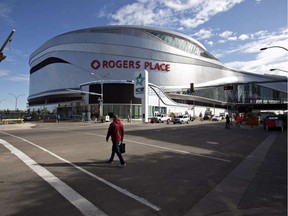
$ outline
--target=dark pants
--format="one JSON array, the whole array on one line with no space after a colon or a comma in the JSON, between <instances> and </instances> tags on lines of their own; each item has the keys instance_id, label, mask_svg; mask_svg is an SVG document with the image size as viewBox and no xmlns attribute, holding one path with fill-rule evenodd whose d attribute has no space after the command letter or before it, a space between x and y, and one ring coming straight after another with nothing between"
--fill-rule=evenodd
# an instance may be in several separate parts
<instances>
[{"instance_id":1,"label":"dark pants","mask_svg":"<svg viewBox=\"0 0 288 216\"><path fill-rule=\"evenodd\" d=\"M111 156L109 160L110 161L112 162L114 159L115 153L116 153L120 161L120 162L122 165L126 163L125 162L123 158L121 153L120 152L119 146L120 142L112 142L112 151Z\"/></svg>"},{"instance_id":2,"label":"dark pants","mask_svg":"<svg viewBox=\"0 0 288 216\"><path fill-rule=\"evenodd\" d=\"M226 121L225 128L230 128L230 121Z\"/></svg>"}]
</instances>

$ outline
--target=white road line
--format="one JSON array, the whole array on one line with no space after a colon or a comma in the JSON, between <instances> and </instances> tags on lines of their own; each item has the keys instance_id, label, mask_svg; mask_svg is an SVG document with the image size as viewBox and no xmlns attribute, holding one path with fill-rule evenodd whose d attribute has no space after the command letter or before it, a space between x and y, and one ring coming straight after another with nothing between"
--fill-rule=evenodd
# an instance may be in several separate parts
<instances>
[{"instance_id":1,"label":"white road line","mask_svg":"<svg viewBox=\"0 0 288 216\"><path fill-rule=\"evenodd\" d=\"M2 139L0 139L0 143L9 150L29 167L56 190L65 198L79 210L83 215L88 216L106 216L106 214L85 198L78 193L65 183L55 176L50 172L46 169L38 164L37 162L32 159L15 147L6 141Z\"/></svg>"},{"instance_id":2,"label":"white road line","mask_svg":"<svg viewBox=\"0 0 288 216\"><path fill-rule=\"evenodd\" d=\"M188 154L200 157L207 158L215 160L217 160L230 163L232 161L224 159L216 157L209 156L201 154L199 154L195 153L182 150L174 149L166 147L158 146L151 144L144 143L130 140L126 139L125 140L125 141L132 142L137 144L144 145L157 148L168 150L174 152L185 154Z\"/></svg>"},{"instance_id":3,"label":"white road line","mask_svg":"<svg viewBox=\"0 0 288 216\"><path fill-rule=\"evenodd\" d=\"M205 142L208 144L216 145L220 144L217 142L209 141Z\"/></svg>"},{"instance_id":4,"label":"white road line","mask_svg":"<svg viewBox=\"0 0 288 216\"><path fill-rule=\"evenodd\" d=\"M0 131L1 133L17 138L34 146L46 152L64 162L85 173L90 176L91 176L101 182L109 186L125 195L147 206L157 211L160 211L161 209L155 205L151 203L145 199L137 196L131 193L125 189L121 188L106 180L84 169L65 159L46 149L30 141L20 137L16 136L15 135Z\"/></svg>"}]
</instances>

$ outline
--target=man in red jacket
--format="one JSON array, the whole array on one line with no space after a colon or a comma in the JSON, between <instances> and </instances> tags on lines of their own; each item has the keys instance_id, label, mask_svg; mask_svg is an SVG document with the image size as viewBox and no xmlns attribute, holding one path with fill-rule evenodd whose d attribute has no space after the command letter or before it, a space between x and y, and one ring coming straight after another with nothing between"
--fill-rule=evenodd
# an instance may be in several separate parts
<instances>
[{"instance_id":1,"label":"man in red jacket","mask_svg":"<svg viewBox=\"0 0 288 216\"><path fill-rule=\"evenodd\" d=\"M110 136L111 136L112 144L112 151L110 159L106 162L111 163L112 163L114 158L115 154L116 153L120 161L120 165L118 166L122 167L126 165L121 153L120 154L119 144L123 141L124 133L124 129L123 125L118 117L118 116L115 115L113 118L113 122L110 125L107 132L106 138L106 142L108 142Z\"/></svg>"}]
</instances>

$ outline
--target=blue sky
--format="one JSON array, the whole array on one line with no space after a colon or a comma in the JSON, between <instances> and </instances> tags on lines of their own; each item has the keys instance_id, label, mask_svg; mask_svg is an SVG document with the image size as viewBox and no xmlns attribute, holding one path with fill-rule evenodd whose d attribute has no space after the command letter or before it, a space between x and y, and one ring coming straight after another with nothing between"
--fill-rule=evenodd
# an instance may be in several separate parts
<instances>
[{"instance_id":1,"label":"blue sky","mask_svg":"<svg viewBox=\"0 0 288 216\"><path fill-rule=\"evenodd\" d=\"M0 45L2 46L12 29L16 30L11 43L5 48L4 53L7 57L4 61L0 62L0 110L5 109L15 110L15 96L19 96L17 102L17 109L26 109L27 98L29 94L29 58L32 52L48 40L60 34L77 29L110 25L134 25L155 26L179 32L190 36L199 41L215 56L223 63L231 68L260 74L269 73L271 68L275 68L288 71L288 52L283 49L275 48L259 52L260 48L271 46L282 46L288 48L287 9L287 0L133 0L83 0L79 1L67 0L0 0ZM287 76L288 74L279 70L272 73Z\"/></svg>"}]
</instances>

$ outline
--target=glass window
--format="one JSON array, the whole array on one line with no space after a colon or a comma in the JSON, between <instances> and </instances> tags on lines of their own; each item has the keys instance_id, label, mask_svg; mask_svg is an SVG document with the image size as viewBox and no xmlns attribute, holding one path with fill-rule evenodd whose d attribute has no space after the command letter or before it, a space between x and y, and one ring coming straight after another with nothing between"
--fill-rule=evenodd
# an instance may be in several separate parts
<instances>
[{"instance_id":1,"label":"glass window","mask_svg":"<svg viewBox=\"0 0 288 216\"><path fill-rule=\"evenodd\" d=\"M203 57L217 60L216 58L207 52L207 51L200 47L196 44L191 41L189 41L186 39L182 38L172 35L156 32L147 32L150 34L169 44L169 45L184 51L187 52L191 53L195 55L201 56Z\"/></svg>"}]
</instances>

